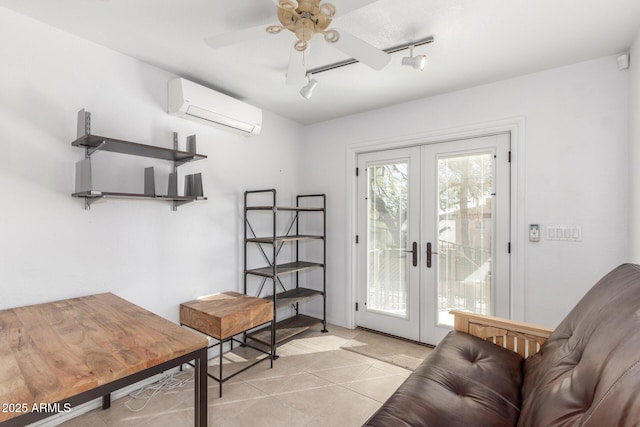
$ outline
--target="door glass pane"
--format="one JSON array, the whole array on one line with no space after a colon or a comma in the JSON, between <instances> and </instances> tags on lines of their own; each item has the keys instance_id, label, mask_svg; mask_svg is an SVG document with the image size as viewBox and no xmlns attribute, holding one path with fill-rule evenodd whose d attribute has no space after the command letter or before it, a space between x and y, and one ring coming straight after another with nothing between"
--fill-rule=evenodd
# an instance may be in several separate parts
<instances>
[{"instance_id":1,"label":"door glass pane","mask_svg":"<svg viewBox=\"0 0 640 427\"><path fill-rule=\"evenodd\" d=\"M408 264L411 258L405 251L407 247L408 193L408 161L367 166L368 179L367 260L367 310L378 311L401 317L407 317L408 279Z\"/></svg>"},{"instance_id":2,"label":"door glass pane","mask_svg":"<svg viewBox=\"0 0 640 427\"><path fill-rule=\"evenodd\" d=\"M492 300L492 235L493 213L492 204L493 170L493 153L475 153L442 157L438 158L438 241L438 281L437 285L438 324L453 325L453 317L447 313L452 309L464 310L482 314L493 313Z\"/></svg>"}]
</instances>

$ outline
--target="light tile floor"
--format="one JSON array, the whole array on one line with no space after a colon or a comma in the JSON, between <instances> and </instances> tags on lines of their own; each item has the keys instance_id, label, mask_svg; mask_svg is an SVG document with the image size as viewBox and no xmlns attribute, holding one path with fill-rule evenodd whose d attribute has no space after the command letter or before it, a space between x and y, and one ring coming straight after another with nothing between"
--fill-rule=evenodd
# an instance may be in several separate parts
<instances>
[{"instance_id":1,"label":"light tile floor","mask_svg":"<svg viewBox=\"0 0 640 427\"><path fill-rule=\"evenodd\" d=\"M329 325L329 333L323 334L318 331L309 331L278 347L278 358L271 369L267 360L226 381L223 386L223 397L219 398L217 383L209 379L208 396L208 426L284 426L289 427L340 426L361 426L408 376L410 371L382 361L343 349L340 347L360 332ZM96 409L62 424L66 427L145 426L193 426L193 380L182 388L164 392L153 398L143 411L133 412L125 406L126 397L115 401L109 410ZM259 353L247 348L238 348L232 356L225 355L224 376L247 363ZM217 356L209 362L211 372L218 374Z\"/></svg>"}]
</instances>

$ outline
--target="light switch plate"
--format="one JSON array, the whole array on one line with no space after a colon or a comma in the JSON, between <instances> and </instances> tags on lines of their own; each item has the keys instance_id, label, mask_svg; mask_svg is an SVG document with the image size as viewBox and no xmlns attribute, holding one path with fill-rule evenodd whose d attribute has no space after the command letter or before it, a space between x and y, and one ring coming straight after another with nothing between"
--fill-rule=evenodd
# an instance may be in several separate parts
<instances>
[{"instance_id":1,"label":"light switch plate","mask_svg":"<svg viewBox=\"0 0 640 427\"><path fill-rule=\"evenodd\" d=\"M565 241L569 241L578 242L582 241L582 227L575 225L547 225L546 228L546 236L547 240Z\"/></svg>"}]
</instances>

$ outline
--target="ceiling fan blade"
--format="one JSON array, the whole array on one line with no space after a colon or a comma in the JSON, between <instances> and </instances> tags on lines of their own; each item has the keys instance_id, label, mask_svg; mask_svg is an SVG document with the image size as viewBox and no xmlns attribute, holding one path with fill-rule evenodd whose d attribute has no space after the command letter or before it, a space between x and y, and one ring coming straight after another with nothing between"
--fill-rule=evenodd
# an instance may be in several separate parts
<instances>
[{"instance_id":1,"label":"ceiling fan blade","mask_svg":"<svg viewBox=\"0 0 640 427\"><path fill-rule=\"evenodd\" d=\"M339 33L339 39L334 42L330 42L329 44L346 54L368 66L376 70L381 70L390 62L391 56L385 52L343 30L338 29L334 29Z\"/></svg>"},{"instance_id":2,"label":"ceiling fan blade","mask_svg":"<svg viewBox=\"0 0 640 427\"><path fill-rule=\"evenodd\" d=\"M204 40L207 45L213 48L219 48L229 46L234 44L256 39L266 34L265 26L263 25L247 28L240 30L223 33L204 38Z\"/></svg>"},{"instance_id":3,"label":"ceiling fan blade","mask_svg":"<svg viewBox=\"0 0 640 427\"><path fill-rule=\"evenodd\" d=\"M306 83L306 64L310 50L310 44L305 51L301 52L292 47L291 50L289 63L286 78L286 85L300 85Z\"/></svg>"}]
</instances>

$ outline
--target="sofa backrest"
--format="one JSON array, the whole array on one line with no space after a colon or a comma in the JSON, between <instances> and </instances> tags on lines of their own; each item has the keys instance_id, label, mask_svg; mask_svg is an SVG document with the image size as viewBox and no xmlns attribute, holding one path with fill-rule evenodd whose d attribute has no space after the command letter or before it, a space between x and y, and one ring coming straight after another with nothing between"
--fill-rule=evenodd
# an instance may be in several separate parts
<instances>
[{"instance_id":1,"label":"sofa backrest","mask_svg":"<svg viewBox=\"0 0 640 427\"><path fill-rule=\"evenodd\" d=\"M624 264L603 277L583 298L554 331L539 353L527 359L524 366L523 401L518 426L623 426L640 425L640 265Z\"/></svg>"}]
</instances>

